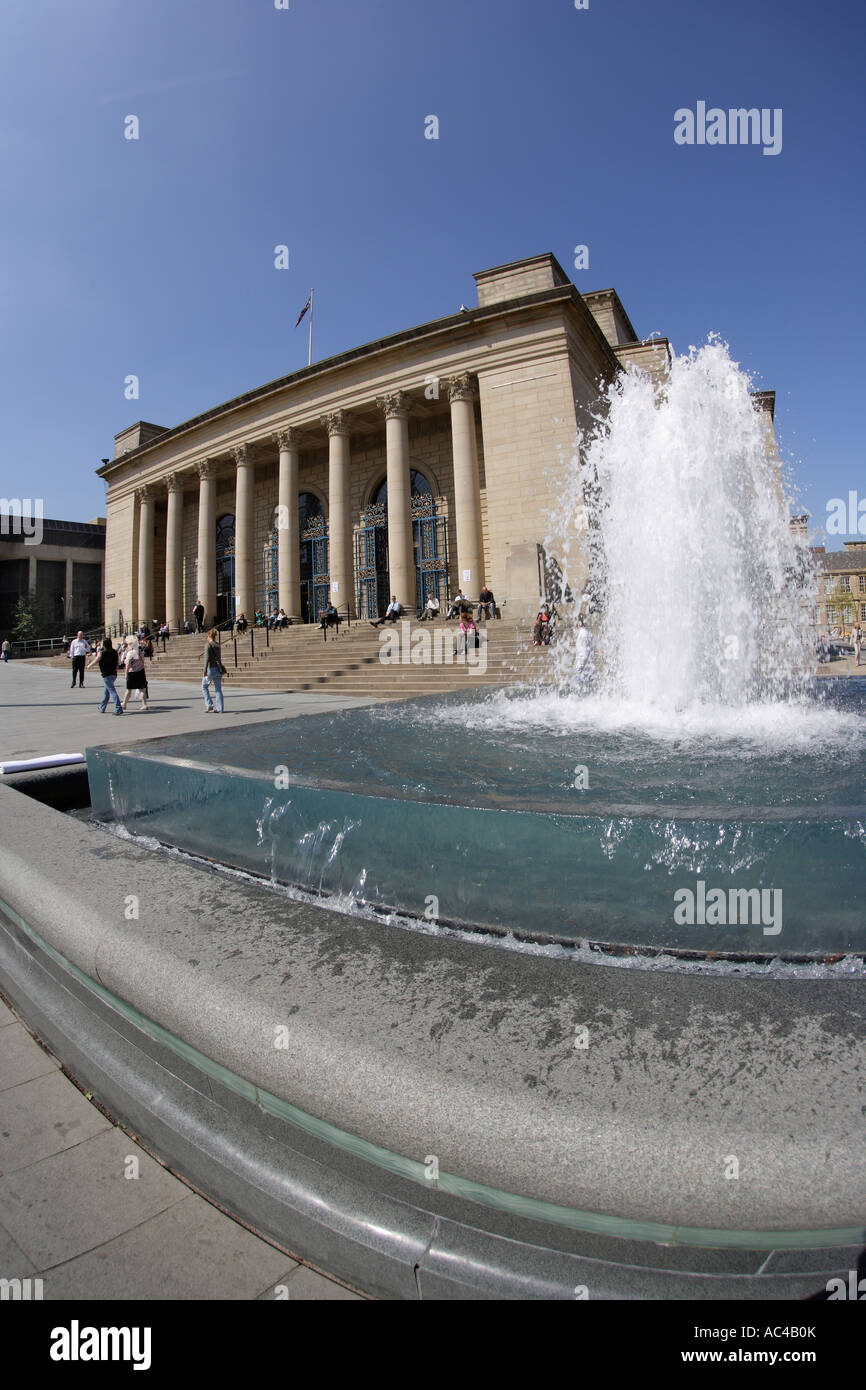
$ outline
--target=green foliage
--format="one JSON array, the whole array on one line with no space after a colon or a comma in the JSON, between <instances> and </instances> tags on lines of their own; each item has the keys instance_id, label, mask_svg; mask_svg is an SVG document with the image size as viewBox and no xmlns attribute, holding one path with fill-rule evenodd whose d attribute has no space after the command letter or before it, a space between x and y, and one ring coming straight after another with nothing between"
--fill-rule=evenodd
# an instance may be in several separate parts
<instances>
[{"instance_id":1,"label":"green foliage","mask_svg":"<svg viewBox=\"0 0 866 1390\"><path fill-rule=\"evenodd\" d=\"M12 630L12 640L23 641L62 635L62 626L54 617L54 604L34 592L19 598L14 611Z\"/></svg>"}]
</instances>

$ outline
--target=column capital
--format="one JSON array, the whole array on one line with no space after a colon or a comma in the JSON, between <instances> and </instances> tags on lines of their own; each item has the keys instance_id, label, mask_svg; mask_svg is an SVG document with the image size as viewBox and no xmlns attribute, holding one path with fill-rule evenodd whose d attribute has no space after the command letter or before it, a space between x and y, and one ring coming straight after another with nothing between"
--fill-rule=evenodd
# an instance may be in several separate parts
<instances>
[{"instance_id":1,"label":"column capital","mask_svg":"<svg viewBox=\"0 0 866 1390\"><path fill-rule=\"evenodd\" d=\"M401 390L386 393L376 398L376 403L382 410L386 419L401 418L407 418L412 408L412 401L408 394Z\"/></svg>"},{"instance_id":2,"label":"column capital","mask_svg":"<svg viewBox=\"0 0 866 1390\"><path fill-rule=\"evenodd\" d=\"M156 497L156 487L152 484L146 484L136 488L135 492L136 498L140 505L149 502L154 501Z\"/></svg>"},{"instance_id":3,"label":"column capital","mask_svg":"<svg viewBox=\"0 0 866 1390\"><path fill-rule=\"evenodd\" d=\"M327 429L329 436L340 435L348 435L351 431L351 414L343 408L324 414L320 418L322 423Z\"/></svg>"},{"instance_id":4,"label":"column capital","mask_svg":"<svg viewBox=\"0 0 866 1390\"><path fill-rule=\"evenodd\" d=\"M194 465L194 469L200 480L205 480L214 478L216 474L216 465L215 460L208 458L199 461Z\"/></svg>"},{"instance_id":5,"label":"column capital","mask_svg":"<svg viewBox=\"0 0 866 1390\"><path fill-rule=\"evenodd\" d=\"M186 473L182 471L173 471L163 479L167 494L183 492L187 479Z\"/></svg>"},{"instance_id":6,"label":"column capital","mask_svg":"<svg viewBox=\"0 0 866 1390\"><path fill-rule=\"evenodd\" d=\"M474 400L477 393L474 378L470 373L463 373L445 379L445 384L450 403L456 400Z\"/></svg>"},{"instance_id":7,"label":"column capital","mask_svg":"<svg viewBox=\"0 0 866 1390\"><path fill-rule=\"evenodd\" d=\"M297 448L299 439L298 432L294 427L285 427L275 432L272 436L273 442L276 443L280 451Z\"/></svg>"},{"instance_id":8,"label":"column capital","mask_svg":"<svg viewBox=\"0 0 866 1390\"><path fill-rule=\"evenodd\" d=\"M248 444L244 443L234 447L231 452L237 467L251 466L253 462Z\"/></svg>"}]
</instances>

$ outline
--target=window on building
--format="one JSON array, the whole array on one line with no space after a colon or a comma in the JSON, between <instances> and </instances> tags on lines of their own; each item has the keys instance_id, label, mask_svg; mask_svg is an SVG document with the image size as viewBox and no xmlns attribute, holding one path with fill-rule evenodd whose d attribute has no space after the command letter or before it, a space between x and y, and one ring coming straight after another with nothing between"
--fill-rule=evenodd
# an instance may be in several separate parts
<instances>
[{"instance_id":1,"label":"window on building","mask_svg":"<svg viewBox=\"0 0 866 1390\"><path fill-rule=\"evenodd\" d=\"M322 503L316 495L305 491L299 495L298 503L299 517L299 532L302 536L312 520L323 515Z\"/></svg>"},{"instance_id":2,"label":"window on building","mask_svg":"<svg viewBox=\"0 0 866 1390\"><path fill-rule=\"evenodd\" d=\"M416 495L427 496L432 495L432 489L426 477L418 470L410 469L410 497ZM371 499L372 505L383 504L387 507L387 480L383 480L379 487Z\"/></svg>"},{"instance_id":3,"label":"window on building","mask_svg":"<svg viewBox=\"0 0 866 1390\"><path fill-rule=\"evenodd\" d=\"M841 575L838 582L840 592L847 593L851 592L851 583L850 576L846 575Z\"/></svg>"}]
</instances>

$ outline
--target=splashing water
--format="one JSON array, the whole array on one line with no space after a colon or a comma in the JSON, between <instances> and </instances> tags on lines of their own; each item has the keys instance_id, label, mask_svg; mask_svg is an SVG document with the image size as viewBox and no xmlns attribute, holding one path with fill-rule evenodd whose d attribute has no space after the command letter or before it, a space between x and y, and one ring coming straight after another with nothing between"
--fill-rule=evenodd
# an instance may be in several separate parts
<instances>
[{"instance_id":1,"label":"splashing water","mask_svg":"<svg viewBox=\"0 0 866 1390\"><path fill-rule=\"evenodd\" d=\"M791 528L781 465L767 417L755 408L748 378L731 359L726 346L712 337L705 346L673 359L668 378L661 384L639 370L627 370L608 388L592 432L581 434L570 474L553 516L546 548L561 561L564 583L579 595L593 633L597 676L593 695L576 700L568 697L586 690L584 636L575 627L563 634L555 654L558 720L642 727L650 733L744 733L752 726L761 740L774 730L784 740L815 668L813 620L817 594L816 568L804 536ZM556 702L540 697L549 714Z\"/></svg>"}]
</instances>

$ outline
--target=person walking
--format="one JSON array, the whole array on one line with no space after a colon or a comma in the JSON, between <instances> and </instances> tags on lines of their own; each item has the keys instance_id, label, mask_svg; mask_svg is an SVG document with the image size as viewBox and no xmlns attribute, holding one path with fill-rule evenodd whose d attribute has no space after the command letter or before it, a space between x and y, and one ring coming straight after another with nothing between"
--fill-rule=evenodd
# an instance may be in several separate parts
<instances>
[{"instance_id":1,"label":"person walking","mask_svg":"<svg viewBox=\"0 0 866 1390\"><path fill-rule=\"evenodd\" d=\"M148 711L147 692L147 681L144 656L137 641L133 638L129 640L125 664L126 678L126 691L121 710L126 710L133 691L139 691L143 712Z\"/></svg>"},{"instance_id":2,"label":"person walking","mask_svg":"<svg viewBox=\"0 0 866 1390\"><path fill-rule=\"evenodd\" d=\"M113 698L115 705L114 714L123 714L123 708L115 686L118 670L118 652L114 648L109 636L106 636L97 654L86 669L90 669L97 665L103 678L104 690L102 700L98 707L101 713L105 712L110 699Z\"/></svg>"},{"instance_id":3,"label":"person walking","mask_svg":"<svg viewBox=\"0 0 866 1390\"><path fill-rule=\"evenodd\" d=\"M205 712L214 712L223 713L224 707L221 678L225 671L220 658L219 634L216 628L212 628L208 634L208 642L204 656L204 672L202 682L202 690L205 702ZM210 689L210 682L213 682L215 704L211 698Z\"/></svg>"},{"instance_id":4,"label":"person walking","mask_svg":"<svg viewBox=\"0 0 866 1390\"><path fill-rule=\"evenodd\" d=\"M86 657L91 653L92 648L85 638L83 631L79 630L70 644L68 654L72 661L72 677L71 688L75 688L76 681L78 675L80 688L84 688L84 680Z\"/></svg>"},{"instance_id":5,"label":"person walking","mask_svg":"<svg viewBox=\"0 0 866 1390\"><path fill-rule=\"evenodd\" d=\"M198 598L193 610L193 617L195 625L195 632L199 633L203 632L203 625L205 614L204 606L200 598Z\"/></svg>"},{"instance_id":6,"label":"person walking","mask_svg":"<svg viewBox=\"0 0 866 1390\"><path fill-rule=\"evenodd\" d=\"M859 624L856 624L852 633L852 637L854 648L854 663L855 667L859 667L860 663L862 640L862 632Z\"/></svg>"},{"instance_id":7,"label":"person walking","mask_svg":"<svg viewBox=\"0 0 866 1390\"><path fill-rule=\"evenodd\" d=\"M9 661L11 650L11 646L7 638L2 642L2 649L0 649L0 654L4 663Z\"/></svg>"}]
</instances>

